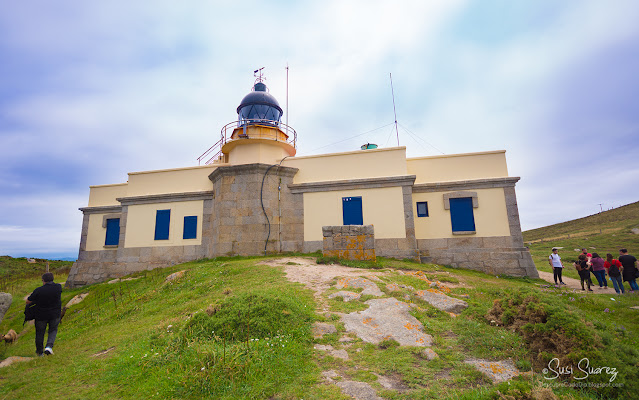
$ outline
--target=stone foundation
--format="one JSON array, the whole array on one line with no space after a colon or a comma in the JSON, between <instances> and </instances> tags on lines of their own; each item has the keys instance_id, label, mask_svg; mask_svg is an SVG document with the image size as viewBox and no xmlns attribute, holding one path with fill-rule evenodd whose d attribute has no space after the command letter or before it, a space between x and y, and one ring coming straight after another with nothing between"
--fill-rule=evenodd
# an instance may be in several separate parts
<instances>
[{"instance_id":1,"label":"stone foundation","mask_svg":"<svg viewBox=\"0 0 639 400\"><path fill-rule=\"evenodd\" d=\"M474 237L431 239L418 239L418 243L422 262L426 262L452 266L460 268L475 270L495 275L502 274L520 277L527 276L533 278L538 278L538 273L528 249L524 247L512 247L513 238L509 236L503 237Z\"/></svg>"},{"instance_id":2,"label":"stone foundation","mask_svg":"<svg viewBox=\"0 0 639 400\"><path fill-rule=\"evenodd\" d=\"M93 284L147 270L166 267L202 258L202 246L172 246L168 247L149 247L131 248L84 252L80 252L80 256L71 269L65 287L70 288Z\"/></svg>"},{"instance_id":3,"label":"stone foundation","mask_svg":"<svg viewBox=\"0 0 639 400\"><path fill-rule=\"evenodd\" d=\"M372 225L346 225L344 226L326 226L322 227L323 235L323 255L329 257L337 257L352 260L365 260L376 261L375 248L374 229Z\"/></svg>"}]
</instances>

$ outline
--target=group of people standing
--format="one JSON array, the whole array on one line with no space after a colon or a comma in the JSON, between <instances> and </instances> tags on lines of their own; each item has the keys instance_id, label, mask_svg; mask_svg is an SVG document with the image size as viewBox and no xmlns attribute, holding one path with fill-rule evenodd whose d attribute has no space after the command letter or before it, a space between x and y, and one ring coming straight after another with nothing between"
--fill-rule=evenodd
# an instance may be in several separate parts
<instances>
[{"instance_id":1,"label":"group of people standing","mask_svg":"<svg viewBox=\"0 0 639 400\"><path fill-rule=\"evenodd\" d=\"M586 290L585 285L588 291L593 291L590 286L593 286L590 274L594 275L599 285L600 289L608 289L607 274L610 279L616 292L619 294L625 293L623 282L627 282L629 286L629 291L639 293L639 287L637 283L639 276L639 270L636 257L628 254L627 248L620 249L618 259L613 258L612 254L608 253L605 260L596 253L588 253L587 249L583 248L581 253L578 258L573 264L579 274L581 283L582 290ZM558 248L552 247L552 253L549 257L549 264L553 267L555 286L565 285L562 279L563 263L558 253Z\"/></svg>"}]
</instances>

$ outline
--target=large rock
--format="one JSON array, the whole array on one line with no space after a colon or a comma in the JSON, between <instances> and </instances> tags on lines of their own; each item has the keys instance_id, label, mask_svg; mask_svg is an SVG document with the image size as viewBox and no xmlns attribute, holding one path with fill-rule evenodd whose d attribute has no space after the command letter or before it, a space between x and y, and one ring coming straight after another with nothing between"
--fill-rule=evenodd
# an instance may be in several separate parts
<instances>
[{"instance_id":1,"label":"large rock","mask_svg":"<svg viewBox=\"0 0 639 400\"><path fill-rule=\"evenodd\" d=\"M8 293L2 292L0 292L0 321L1 323L5 314L9 308L12 302L12 295Z\"/></svg>"},{"instance_id":2,"label":"large rock","mask_svg":"<svg viewBox=\"0 0 639 400\"><path fill-rule=\"evenodd\" d=\"M360 295L362 294L348 291L339 291L328 296L329 300L330 299L337 297L342 297L345 302L358 299L362 296Z\"/></svg>"},{"instance_id":3,"label":"large rock","mask_svg":"<svg viewBox=\"0 0 639 400\"><path fill-rule=\"evenodd\" d=\"M443 311L456 314L460 313L468 307L468 303L462 300L450 297L439 291L434 289L429 289L427 290L420 290L415 293L419 298L427 302L436 308Z\"/></svg>"},{"instance_id":4,"label":"large rock","mask_svg":"<svg viewBox=\"0 0 639 400\"><path fill-rule=\"evenodd\" d=\"M362 295L383 296L384 294L375 283L369 280L364 278L354 277L350 277L346 278L342 278L337 282L336 287L340 289L351 288L363 288Z\"/></svg>"},{"instance_id":5,"label":"large rock","mask_svg":"<svg viewBox=\"0 0 639 400\"><path fill-rule=\"evenodd\" d=\"M520 374L514 363L511 359L499 361L495 361L471 358L464 361L466 363L473 365L478 370L486 375L495 383L507 381Z\"/></svg>"},{"instance_id":6,"label":"large rock","mask_svg":"<svg viewBox=\"0 0 639 400\"><path fill-rule=\"evenodd\" d=\"M67 309L74 305L78 304L84 300L89 293L81 293L72 298L65 306Z\"/></svg>"},{"instance_id":7,"label":"large rock","mask_svg":"<svg viewBox=\"0 0 639 400\"><path fill-rule=\"evenodd\" d=\"M336 385L340 387L343 393L355 399L360 400L383 400L383 398L377 396L375 389L369 384L364 382L361 382L346 380L336 382Z\"/></svg>"},{"instance_id":8,"label":"large rock","mask_svg":"<svg viewBox=\"0 0 639 400\"><path fill-rule=\"evenodd\" d=\"M337 331L336 327L329 323L317 322L313 325L312 329L312 333L314 338L322 338L324 335L329 334L336 333Z\"/></svg>"},{"instance_id":9,"label":"large rock","mask_svg":"<svg viewBox=\"0 0 639 400\"><path fill-rule=\"evenodd\" d=\"M32 360L34 358L30 357L12 356L13 357L9 357L1 362L0 363L0 368L3 368L11 365L18 362L24 362Z\"/></svg>"},{"instance_id":10,"label":"large rock","mask_svg":"<svg viewBox=\"0 0 639 400\"><path fill-rule=\"evenodd\" d=\"M432 345L432 337L422 331L424 326L414 317L409 314L410 306L406 303L393 298L373 299L364 303L370 306L367 310L343 315L342 319L348 332L353 332L365 342L376 344L384 340L393 339L401 345L423 347Z\"/></svg>"}]
</instances>

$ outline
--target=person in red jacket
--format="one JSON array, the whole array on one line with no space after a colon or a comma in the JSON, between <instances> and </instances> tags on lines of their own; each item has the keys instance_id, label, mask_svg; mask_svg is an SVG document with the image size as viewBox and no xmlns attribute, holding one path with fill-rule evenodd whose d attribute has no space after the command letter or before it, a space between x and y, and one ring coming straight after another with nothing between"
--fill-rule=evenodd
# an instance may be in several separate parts
<instances>
[{"instance_id":1,"label":"person in red jacket","mask_svg":"<svg viewBox=\"0 0 639 400\"><path fill-rule=\"evenodd\" d=\"M619 261L613 258L612 254L608 253L606 261L604 262L604 266L613 284L613 286L617 294L624 294L625 292L621 277L622 265Z\"/></svg>"},{"instance_id":2,"label":"person in red jacket","mask_svg":"<svg viewBox=\"0 0 639 400\"><path fill-rule=\"evenodd\" d=\"M61 295L62 289L61 285L53 282L54 278L52 273L48 272L42 275L42 279L43 285L35 289L25 302L29 304L35 303L36 307L35 314L35 324L36 334L35 338L36 350L37 355L42 356L43 353L49 355L53 354L53 347L61 317ZM46 346L43 351L43 340L48 325L48 333Z\"/></svg>"}]
</instances>

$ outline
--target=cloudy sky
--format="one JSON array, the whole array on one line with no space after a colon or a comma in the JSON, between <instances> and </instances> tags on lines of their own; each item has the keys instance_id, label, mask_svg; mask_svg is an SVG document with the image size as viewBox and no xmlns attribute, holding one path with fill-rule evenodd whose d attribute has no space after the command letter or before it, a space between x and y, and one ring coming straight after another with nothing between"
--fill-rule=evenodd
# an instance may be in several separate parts
<instances>
[{"instance_id":1,"label":"cloudy sky","mask_svg":"<svg viewBox=\"0 0 639 400\"><path fill-rule=\"evenodd\" d=\"M289 69L289 123L298 131L298 155L354 150L367 141L388 147L396 145L389 73L392 73L400 141L410 156L445 154L506 149L510 176L521 176L517 191L523 230L576 218L639 200L639 1L540 0L350 1L345 0L244 2L196 1L4 1L0 3L0 256L77 257L81 225L80 207L87 206L89 185L126 182L128 172L197 165L196 158L218 139L221 126L236 119L236 107L254 83L253 70L265 66L266 84L284 107L286 100L286 65Z\"/></svg>"}]
</instances>

